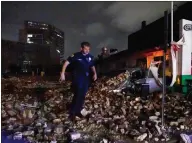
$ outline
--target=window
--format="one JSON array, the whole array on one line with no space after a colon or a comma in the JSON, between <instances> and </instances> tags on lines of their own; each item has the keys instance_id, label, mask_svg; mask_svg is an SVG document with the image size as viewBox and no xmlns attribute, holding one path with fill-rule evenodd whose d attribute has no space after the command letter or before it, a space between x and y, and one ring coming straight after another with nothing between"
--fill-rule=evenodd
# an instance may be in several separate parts
<instances>
[{"instance_id":1,"label":"window","mask_svg":"<svg viewBox=\"0 0 192 143\"><path fill-rule=\"evenodd\" d=\"M48 26L47 24L43 24L41 25Z\"/></svg>"},{"instance_id":2,"label":"window","mask_svg":"<svg viewBox=\"0 0 192 143\"><path fill-rule=\"evenodd\" d=\"M30 40L30 38L27 38L27 44Z\"/></svg>"},{"instance_id":3,"label":"window","mask_svg":"<svg viewBox=\"0 0 192 143\"><path fill-rule=\"evenodd\" d=\"M55 50L59 53L61 52L59 50Z\"/></svg>"},{"instance_id":4,"label":"window","mask_svg":"<svg viewBox=\"0 0 192 143\"><path fill-rule=\"evenodd\" d=\"M46 29L48 28L42 27L39 29Z\"/></svg>"},{"instance_id":5,"label":"window","mask_svg":"<svg viewBox=\"0 0 192 143\"><path fill-rule=\"evenodd\" d=\"M30 64L33 62L31 61L23 61L24 66L25 65Z\"/></svg>"},{"instance_id":6,"label":"window","mask_svg":"<svg viewBox=\"0 0 192 143\"><path fill-rule=\"evenodd\" d=\"M43 35L41 34L35 34L32 36L36 39L42 39L43 37Z\"/></svg>"},{"instance_id":7,"label":"window","mask_svg":"<svg viewBox=\"0 0 192 143\"><path fill-rule=\"evenodd\" d=\"M48 41L46 41L46 44L50 44L50 42Z\"/></svg>"},{"instance_id":8,"label":"window","mask_svg":"<svg viewBox=\"0 0 192 143\"><path fill-rule=\"evenodd\" d=\"M32 34L28 34L27 37L33 37L33 35Z\"/></svg>"},{"instance_id":9,"label":"window","mask_svg":"<svg viewBox=\"0 0 192 143\"><path fill-rule=\"evenodd\" d=\"M30 38L27 38L27 43L32 43L34 42L30 41Z\"/></svg>"},{"instance_id":10,"label":"window","mask_svg":"<svg viewBox=\"0 0 192 143\"><path fill-rule=\"evenodd\" d=\"M158 56L160 57L154 57L154 61L163 61L163 56Z\"/></svg>"},{"instance_id":11,"label":"window","mask_svg":"<svg viewBox=\"0 0 192 143\"><path fill-rule=\"evenodd\" d=\"M36 25L38 23L34 22L28 22L29 25Z\"/></svg>"},{"instance_id":12,"label":"window","mask_svg":"<svg viewBox=\"0 0 192 143\"><path fill-rule=\"evenodd\" d=\"M62 36L58 34L56 35L62 38Z\"/></svg>"}]
</instances>

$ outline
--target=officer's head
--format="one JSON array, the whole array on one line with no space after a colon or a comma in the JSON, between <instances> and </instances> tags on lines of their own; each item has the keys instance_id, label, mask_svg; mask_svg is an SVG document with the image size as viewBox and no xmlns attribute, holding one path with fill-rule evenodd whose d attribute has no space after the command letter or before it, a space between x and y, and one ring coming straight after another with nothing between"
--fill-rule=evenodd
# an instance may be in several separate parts
<instances>
[{"instance_id":1,"label":"officer's head","mask_svg":"<svg viewBox=\"0 0 192 143\"><path fill-rule=\"evenodd\" d=\"M90 51L90 46L91 46L89 42L82 42L81 45L81 50L83 54L88 54Z\"/></svg>"}]
</instances>

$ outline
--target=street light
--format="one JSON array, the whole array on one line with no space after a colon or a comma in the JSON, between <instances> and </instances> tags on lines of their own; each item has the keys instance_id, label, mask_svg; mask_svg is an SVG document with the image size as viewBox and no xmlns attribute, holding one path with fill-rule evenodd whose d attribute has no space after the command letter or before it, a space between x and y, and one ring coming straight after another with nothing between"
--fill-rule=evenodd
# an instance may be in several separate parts
<instances>
[{"instance_id":1,"label":"street light","mask_svg":"<svg viewBox=\"0 0 192 143\"><path fill-rule=\"evenodd\" d=\"M59 50L55 50L59 53L61 52Z\"/></svg>"}]
</instances>

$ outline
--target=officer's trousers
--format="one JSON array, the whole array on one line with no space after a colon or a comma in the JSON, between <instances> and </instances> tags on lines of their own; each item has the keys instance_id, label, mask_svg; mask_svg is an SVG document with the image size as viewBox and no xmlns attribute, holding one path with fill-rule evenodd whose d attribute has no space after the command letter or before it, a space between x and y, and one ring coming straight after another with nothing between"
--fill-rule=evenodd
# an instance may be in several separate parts
<instances>
[{"instance_id":1,"label":"officer's trousers","mask_svg":"<svg viewBox=\"0 0 192 143\"><path fill-rule=\"evenodd\" d=\"M84 76L77 76L77 75L73 78L72 85L72 89L74 94L71 105L70 112L69 111L70 115L76 115L80 113L82 109L84 102L86 94L88 90L89 84L89 79L88 77L83 75Z\"/></svg>"}]
</instances>

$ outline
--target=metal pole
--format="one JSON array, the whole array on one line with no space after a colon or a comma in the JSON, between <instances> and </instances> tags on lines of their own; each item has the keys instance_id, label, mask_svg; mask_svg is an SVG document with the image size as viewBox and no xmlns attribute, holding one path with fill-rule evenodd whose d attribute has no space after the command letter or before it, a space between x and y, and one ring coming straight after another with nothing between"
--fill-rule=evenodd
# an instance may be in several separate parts
<instances>
[{"instance_id":1,"label":"metal pole","mask_svg":"<svg viewBox=\"0 0 192 143\"><path fill-rule=\"evenodd\" d=\"M174 4L172 0L171 2L171 43L173 40L173 33L174 29L173 22L173 16L174 8ZM172 64L172 61L173 60L169 60L169 68ZM172 92L174 91L172 90L171 90ZM169 58L171 59L171 57Z\"/></svg>"},{"instance_id":2,"label":"metal pole","mask_svg":"<svg viewBox=\"0 0 192 143\"><path fill-rule=\"evenodd\" d=\"M171 43L173 40L173 18L174 6L173 8L174 5L172 0L171 5Z\"/></svg>"},{"instance_id":3,"label":"metal pole","mask_svg":"<svg viewBox=\"0 0 192 143\"><path fill-rule=\"evenodd\" d=\"M166 79L165 75L166 63L166 52L168 41L168 11L165 11L164 14L164 47L163 62L163 88L162 103L162 128L164 128L164 101L165 103L164 99L166 94Z\"/></svg>"}]
</instances>

